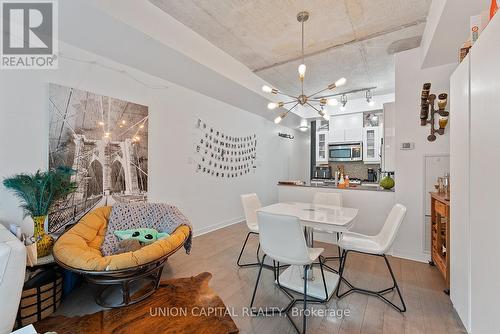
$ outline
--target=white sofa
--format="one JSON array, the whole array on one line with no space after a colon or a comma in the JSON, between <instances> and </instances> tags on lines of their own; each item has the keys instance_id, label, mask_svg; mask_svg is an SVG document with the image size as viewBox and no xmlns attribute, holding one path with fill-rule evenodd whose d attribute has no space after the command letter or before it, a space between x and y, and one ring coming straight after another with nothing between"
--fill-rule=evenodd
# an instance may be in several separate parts
<instances>
[{"instance_id":1,"label":"white sofa","mask_svg":"<svg viewBox=\"0 0 500 334\"><path fill-rule=\"evenodd\" d=\"M15 237L4 225L0 224L0 334L10 333L14 325L24 282L26 266L26 249L22 242Z\"/></svg>"}]
</instances>

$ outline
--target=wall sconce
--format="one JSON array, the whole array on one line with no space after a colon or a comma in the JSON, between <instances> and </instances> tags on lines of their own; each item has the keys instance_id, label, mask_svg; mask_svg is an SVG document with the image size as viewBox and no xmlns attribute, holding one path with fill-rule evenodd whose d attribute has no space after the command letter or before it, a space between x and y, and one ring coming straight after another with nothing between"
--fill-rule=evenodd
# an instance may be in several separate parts
<instances>
[{"instance_id":1,"label":"wall sconce","mask_svg":"<svg viewBox=\"0 0 500 334\"><path fill-rule=\"evenodd\" d=\"M436 140L436 133L440 135L444 135L445 128L448 122L449 111L446 111L445 109L447 105L447 99L448 95L446 93L442 93L438 95L438 103L437 101L438 108L436 111L435 106L436 94L430 94L431 83L425 83L422 90L421 97L421 109L420 114L421 126L431 125L430 135L427 138L428 141L432 142ZM435 127L435 115L437 112L439 115L439 122L438 120L439 127L437 130Z\"/></svg>"}]
</instances>

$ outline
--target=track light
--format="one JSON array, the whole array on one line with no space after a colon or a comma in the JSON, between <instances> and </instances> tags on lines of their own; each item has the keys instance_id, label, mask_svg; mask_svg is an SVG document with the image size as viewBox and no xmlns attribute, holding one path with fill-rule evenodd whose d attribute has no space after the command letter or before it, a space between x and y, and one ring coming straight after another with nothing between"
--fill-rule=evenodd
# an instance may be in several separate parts
<instances>
[{"instance_id":1,"label":"track light","mask_svg":"<svg viewBox=\"0 0 500 334\"><path fill-rule=\"evenodd\" d=\"M346 105L348 101L347 102L347 97L344 93L341 97L341 104L342 104L340 108L340 111L344 112L345 110L346 112Z\"/></svg>"},{"instance_id":2,"label":"track light","mask_svg":"<svg viewBox=\"0 0 500 334\"><path fill-rule=\"evenodd\" d=\"M373 106L375 105L375 101L374 103L373 98L370 90L367 90L366 93L366 100L369 106Z\"/></svg>"}]
</instances>

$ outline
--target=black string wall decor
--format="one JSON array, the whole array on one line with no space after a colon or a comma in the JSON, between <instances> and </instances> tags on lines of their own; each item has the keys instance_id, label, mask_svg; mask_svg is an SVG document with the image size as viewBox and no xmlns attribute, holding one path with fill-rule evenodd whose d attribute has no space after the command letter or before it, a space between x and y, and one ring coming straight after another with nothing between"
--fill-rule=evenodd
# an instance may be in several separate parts
<instances>
[{"instance_id":1,"label":"black string wall decor","mask_svg":"<svg viewBox=\"0 0 500 334\"><path fill-rule=\"evenodd\" d=\"M257 167L256 163L257 155L257 138L255 133L242 136L234 136L226 132L209 125L199 118L196 123L196 128L199 132L197 142L195 143L196 163L196 172L219 178L230 179L241 177L254 172Z\"/></svg>"},{"instance_id":2,"label":"black string wall decor","mask_svg":"<svg viewBox=\"0 0 500 334\"><path fill-rule=\"evenodd\" d=\"M294 136L290 134L284 133L280 133L282 132L278 133L278 137L279 135L280 137L289 139L293 140L294 138Z\"/></svg>"}]
</instances>

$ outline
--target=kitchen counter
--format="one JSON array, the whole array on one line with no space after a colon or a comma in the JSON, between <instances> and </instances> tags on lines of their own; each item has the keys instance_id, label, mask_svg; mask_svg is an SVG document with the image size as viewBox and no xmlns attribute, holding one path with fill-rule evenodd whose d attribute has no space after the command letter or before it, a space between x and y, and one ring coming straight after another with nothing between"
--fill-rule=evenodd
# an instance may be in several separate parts
<instances>
[{"instance_id":1,"label":"kitchen counter","mask_svg":"<svg viewBox=\"0 0 500 334\"><path fill-rule=\"evenodd\" d=\"M342 202L344 207L359 209L352 231L369 235L375 235L379 233L390 211L395 203L395 192L391 190L384 190L374 186L359 186L345 189L337 188L334 184L330 185L314 185L309 182L303 185L285 185L280 184L277 186L278 190L278 202L301 202L312 203L315 193L340 193L342 197ZM319 232L315 234L315 239L326 242L332 242L332 236L327 234L325 235Z\"/></svg>"},{"instance_id":2,"label":"kitchen counter","mask_svg":"<svg viewBox=\"0 0 500 334\"><path fill-rule=\"evenodd\" d=\"M280 186L301 187L324 188L343 190L349 191L350 190L360 190L371 191L390 192L394 192L394 188L387 190L383 188L378 185L352 185L347 188L342 188L336 187L333 182L325 182L321 183L320 181L311 181L304 184L277 184Z\"/></svg>"}]
</instances>

